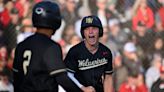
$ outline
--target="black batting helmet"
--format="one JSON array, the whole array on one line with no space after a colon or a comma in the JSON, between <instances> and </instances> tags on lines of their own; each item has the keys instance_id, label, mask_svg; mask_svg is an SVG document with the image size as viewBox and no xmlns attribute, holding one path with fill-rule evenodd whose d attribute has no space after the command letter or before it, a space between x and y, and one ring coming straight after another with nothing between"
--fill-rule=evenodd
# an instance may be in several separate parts
<instances>
[{"instance_id":1,"label":"black batting helmet","mask_svg":"<svg viewBox=\"0 0 164 92\"><path fill-rule=\"evenodd\" d=\"M41 2L40 2L35 5L33 9L32 18L33 25L34 27L47 28L53 29L54 31L58 29L60 27L61 23L61 16L59 7L56 3L49 1L43 1Z\"/></svg>"},{"instance_id":2,"label":"black batting helmet","mask_svg":"<svg viewBox=\"0 0 164 92\"><path fill-rule=\"evenodd\" d=\"M84 29L91 26L96 27L100 28L99 29L99 37L102 37L103 35L103 31L102 24L100 20L97 16L91 15L93 16L87 16L82 19L81 28L81 34L83 38L85 38L84 35Z\"/></svg>"}]
</instances>

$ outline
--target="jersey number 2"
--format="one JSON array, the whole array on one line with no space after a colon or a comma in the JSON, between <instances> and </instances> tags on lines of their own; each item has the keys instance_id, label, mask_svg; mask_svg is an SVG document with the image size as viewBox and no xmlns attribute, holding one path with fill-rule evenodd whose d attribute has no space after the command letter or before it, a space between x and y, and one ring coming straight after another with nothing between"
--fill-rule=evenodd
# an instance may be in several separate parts
<instances>
[{"instance_id":1,"label":"jersey number 2","mask_svg":"<svg viewBox=\"0 0 164 92\"><path fill-rule=\"evenodd\" d=\"M32 54L30 50L26 50L23 55L23 58L27 58L25 61L24 59L23 66L24 75L26 75L27 71L27 67L28 67L30 63L31 57Z\"/></svg>"}]
</instances>

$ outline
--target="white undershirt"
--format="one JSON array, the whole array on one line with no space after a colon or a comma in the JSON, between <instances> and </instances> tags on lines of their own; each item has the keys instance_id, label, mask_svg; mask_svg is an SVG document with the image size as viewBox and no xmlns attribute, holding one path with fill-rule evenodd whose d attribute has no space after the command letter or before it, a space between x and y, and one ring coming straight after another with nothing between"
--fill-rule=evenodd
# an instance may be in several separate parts
<instances>
[{"instance_id":1,"label":"white undershirt","mask_svg":"<svg viewBox=\"0 0 164 92\"><path fill-rule=\"evenodd\" d=\"M84 86L81 84L80 83L74 76L74 73L68 72L67 73L68 77L80 88Z\"/></svg>"}]
</instances>

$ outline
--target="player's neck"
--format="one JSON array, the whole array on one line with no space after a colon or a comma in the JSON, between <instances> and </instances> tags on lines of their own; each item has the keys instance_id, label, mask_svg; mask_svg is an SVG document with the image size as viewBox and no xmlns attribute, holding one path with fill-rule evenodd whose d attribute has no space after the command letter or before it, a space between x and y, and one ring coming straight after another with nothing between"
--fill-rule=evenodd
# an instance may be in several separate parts
<instances>
[{"instance_id":1,"label":"player's neck","mask_svg":"<svg viewBox=\"0 0 164 92\"><path fill-rule=\"evenodd\" d=\"M96 45L91 45L84 41L85 43L86 48L90 51L88 52L91 52L93 54L97 52L99 45L99 43L94 44Z\"/></svg>"},{"instance_id":2,"label":"player's neck","mask_svg":"<svg viewBox=\"0 0 164 92\"><path fill-rule=\"evenodd\" d=\"M42 34L47 35L45 36L51 37L53 34L53 30L51 29L38 28L36 32Z\"/></svg>"}]
</instances>

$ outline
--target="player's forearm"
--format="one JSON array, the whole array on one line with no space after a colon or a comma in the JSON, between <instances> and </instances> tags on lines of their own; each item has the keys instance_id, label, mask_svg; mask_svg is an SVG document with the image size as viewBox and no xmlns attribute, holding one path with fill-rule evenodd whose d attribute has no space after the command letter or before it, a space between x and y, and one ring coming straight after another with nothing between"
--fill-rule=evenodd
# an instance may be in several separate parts
<instances>
[{"instance_id":1,"label":"player's forearm","mask_svg":"<svg viewBox=\"0 0 164 92\"><path fill-rule=\"evenodd\" d=\"M112 75L106 75L104 81L104 92L112 92L113 90L113 84L112 79Z\"/></svg>"},{"instance_id":2,"label":"player's forearm","mask_svg":"<svg viewBox=\"0 0 164 92\"><path fill-rule=\"evenodd\" d=\"M67 74L70 79L80 88L81 88L82 91L87 92L96 92L94 88L95 87L89 86L86 87L84 86L74 77L74 73L68 72Z\"/></svg>"},{"instance_id":3,"label":"player's forearm","mask_svg":"<svg viewBox=\"0 0 164 92\"><path fill-rule=\"evenodd\" d=\"M69 78L66 73L62 73L56 76L56 81L68 92L82 92L82 90L70 79Z\"/></svg>"},{"instance_id":4,"label":"player's forearm","mask_svg":"<svg viewBox=\"0 0 164 92\"><path fill-rule=\"evenodd\" d=\"M80 88L84 87L83 86L74 76L74 74L70 72L67 73L67 74L70 79Z\"/></svg>"}]
</instances>

